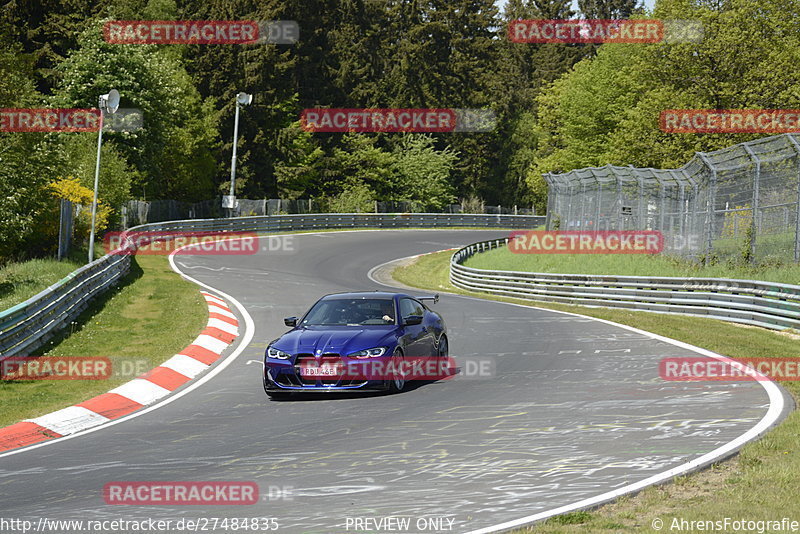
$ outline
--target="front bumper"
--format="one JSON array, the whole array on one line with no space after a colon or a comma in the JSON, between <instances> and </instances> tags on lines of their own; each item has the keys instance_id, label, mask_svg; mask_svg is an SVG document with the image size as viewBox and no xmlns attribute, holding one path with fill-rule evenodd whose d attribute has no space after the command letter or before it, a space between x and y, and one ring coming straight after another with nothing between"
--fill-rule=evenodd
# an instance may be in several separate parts
<instances>
[{"instance_id":1,"label":"front bumper","mask_svg":"<svg viewBox=\"0 0 800 534\"><path fill-rule=\"evenodd\" d=\"M365 391L377 391L386 390L388 386L386 373L379 371L386 367L391 360L391 356L382 356L365 360L349 358L331 354L324 354L318 359L308 353L295 356L292 360L282 360L267 358L264 368L264 387L266 391L275 392L320 392L360 390ZM338 365L342 372L337 376L304 376L300 368L307 364L320 366L324 364L333 365Z\"/></svg>"}]
</instances>

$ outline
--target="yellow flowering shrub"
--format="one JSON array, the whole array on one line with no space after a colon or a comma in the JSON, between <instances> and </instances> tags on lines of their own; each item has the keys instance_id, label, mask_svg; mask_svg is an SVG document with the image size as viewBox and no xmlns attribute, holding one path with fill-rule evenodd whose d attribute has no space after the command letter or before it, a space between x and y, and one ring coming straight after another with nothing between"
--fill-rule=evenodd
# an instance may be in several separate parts
<instances>
[{"instance_id":1,"label":"yellow flowering shrub","mask_svg":"<svg viewBox=\"0 0 800 534\"><path fill-rule=\"evenodd\" d=\"M56 199L65 199L80 207L74 221L74 238L88 238L91 230L91 207L93 199L93 191L81 185L78 179L73 177L56 179L48 184L48 188ZM97 236L107 228L111 208L98 199L95 228Z\"/></svg>"}]
</instances>

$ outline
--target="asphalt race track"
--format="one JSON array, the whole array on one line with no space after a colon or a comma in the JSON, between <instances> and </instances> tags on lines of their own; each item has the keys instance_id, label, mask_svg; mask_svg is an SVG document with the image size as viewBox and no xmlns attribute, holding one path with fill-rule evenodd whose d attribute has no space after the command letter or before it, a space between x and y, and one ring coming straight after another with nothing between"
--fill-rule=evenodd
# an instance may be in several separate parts
<instances>
[{"instance_id":1,"label":"asphalt race track","mask_svg":"<svg viewBox=\"0 0 800 534\"><path fill-rule=\"evenodd\" d=\"M3 517L65 519L119 519L225 517L275 517L282 532L347 533L347 518L412 517L410 532L471 532L595 497L683 465L721 447L762 423L771 402L761 383L723 382L681 383L660 380L657 361L666 356L698 356L694 352L632 330L577 316L444 294L435 308L443 314L450 332L450 351L456 359L490 358L494 363L494 376L456 379L420 385L398 395L315 397L286 402L270 401L262 390L260 361L267 343L285 331L282 317L302 314L321 294L382 287L366 276L372 267L394 259L502 236L502 231L358 231L294 236L294 251L265 251L253 256L178 255L175 262L182 272L235 298L246 308L255 326L251 343L215 377L172 402L122 423L0 458L0 506ZM105 504L101 490L107 482L137 480L188 481L255 481L265 499L253 506L113 506ZM415 525L416 518L453 519L452 526L422 530ZM291 499L269 499L269 487L291 490Z\"/></svg>"}]
</instances>

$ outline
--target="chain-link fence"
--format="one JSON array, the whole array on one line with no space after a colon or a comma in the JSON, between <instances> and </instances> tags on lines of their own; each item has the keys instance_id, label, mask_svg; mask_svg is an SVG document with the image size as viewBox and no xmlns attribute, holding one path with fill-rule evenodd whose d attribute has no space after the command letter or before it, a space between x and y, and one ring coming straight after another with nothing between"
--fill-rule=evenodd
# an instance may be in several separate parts
<instances>
[{"instance_id":1,"label":"chain-link fence","mask_svg":"<svg viewBox=\"0 0 800 534\"><path fill-rule=\"evenodd\" d=\"M544 174L549 188L547 218L547 228L551 230L658 230L664 234L665 252L697 259L738 257L748 261L775 258L800 262L800 143L792 133L758 139L713 152L699 152L683 167L676 169L659 169L610 166L575 170L561 174Z\"/></svg>"},{"instance_id":2,"label":"chain-link fence","mask_svg":"<svg viewBox=\"0 0 800 534\"><path fill-rule=\"evenodd\" d=\"M142 224L175 220L217 218L227 216L226 210L221 208L221 198L194 203L190 203L173 200L158 200L148 201L130 200L121 207L122 228L127 228ZM327 202L317 199L263 199L259 200L237 199L236 216L251 216L326 213L330 208ZM454 204L445 207L441 212L454 214L467 213L514 215L535 215L533 208L523 208L516 206L494 206L481 204L474 206ZM426 211L420 203L409 201L375 201L374 206L374 213L420 213Z\"/></svg>"}]
</instances>

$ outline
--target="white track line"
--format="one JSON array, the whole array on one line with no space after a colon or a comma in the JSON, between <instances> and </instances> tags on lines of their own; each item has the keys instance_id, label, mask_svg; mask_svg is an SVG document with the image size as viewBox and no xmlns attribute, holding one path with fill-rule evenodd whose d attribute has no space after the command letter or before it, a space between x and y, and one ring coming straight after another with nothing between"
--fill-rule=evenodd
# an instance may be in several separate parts
<instances>
[{"instance_id":1,"label":"white track line","mask_svg":"<svg viewBox=\"0 0 800 534\"><path fill-rule=\"evenodd\" d=\"M465 534L486 534L506 531L535 523L553 516L581 509L590 508L615 499L623 495L636 492L648 486L667 481L672 478L701 468L733 454L748 442L762 435L775 425L786 407L784 396L776 383L768 380L757 381L765 390L769 398L770 406L763 418L748 431L729 442L693 460L629 485L589 498L559 507L480 529L471 531ZM569 312L475 297L440 291L454 297L485 302L489 301L507 305L544 311L588 319L628 330L664 342L677 346L720 361L731 362L735 360L689 344L632 327L606 320ZM396 287L379 281L373 277L373 273L384 266L401 260L411 259L421 255L415 255L383 263L371 269L368 274L371 281L386 287Z\"/></svg>"}]
</instances>

